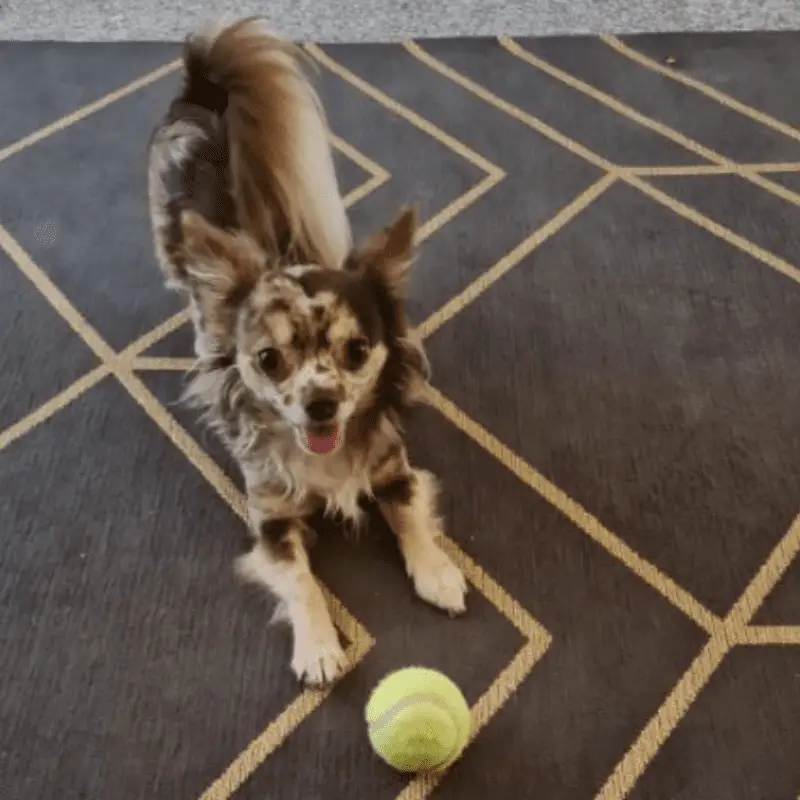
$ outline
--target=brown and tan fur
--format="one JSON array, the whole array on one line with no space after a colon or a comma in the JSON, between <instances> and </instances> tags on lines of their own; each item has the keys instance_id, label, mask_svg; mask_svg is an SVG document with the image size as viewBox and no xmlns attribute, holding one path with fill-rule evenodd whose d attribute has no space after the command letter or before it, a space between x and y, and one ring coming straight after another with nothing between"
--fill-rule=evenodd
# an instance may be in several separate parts
<instances>
[{"instance_id":1,"label":"brown and tan fur","mask_svg":"<svg viewBox=\"0 0 800 800\"><path fill-rule=\"evenodd\" d=\"M168 284L186 293L192 314L198 363L188 395L238 460L246 483L251 547L238 563L239 574L272 590L294 631L292 668L298 677L314 685L336 679L346 667L346 660L322 592L309 566L310 519L320 511L359 524L366 503L378 507L394 531L415 589L423 599L453 614L464 611L466 586L463 576L435 540L441 530L433 475L410 466L403 438L402 415L428 377L427 359L407 323L404 307L406 281L413 258L416 215L409 209L357 249L352 247L348 220L336 181L324 113L292 47L265 33L253 19L188 40L185 54L186 84L151 140L149 178L151 215L156 253Z\"/></svg>"}]
</instances>

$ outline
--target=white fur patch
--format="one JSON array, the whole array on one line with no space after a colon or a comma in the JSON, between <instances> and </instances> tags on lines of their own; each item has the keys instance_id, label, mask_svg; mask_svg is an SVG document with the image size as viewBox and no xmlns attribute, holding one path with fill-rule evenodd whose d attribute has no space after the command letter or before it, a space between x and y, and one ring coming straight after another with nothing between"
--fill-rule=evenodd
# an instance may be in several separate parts
<instances>
[{"instance_id":1,"label":"white fur patch","mask_svg":"<svg viewBox=\"0 0 800 800\"><path fill-rule=\"evenodd\" d=\"M288 620L292 627L294 641L291 667L297 678L313 685L320 685L332 682L344 672L348 664L346 655L341 645L322 591L310 571L307 559L297 558L289 562L273 561L259 545L237 562L237 571L242 579L262 585L275 594L279 601L278 610L282 618Z\"/></svg>"}]
</instances>

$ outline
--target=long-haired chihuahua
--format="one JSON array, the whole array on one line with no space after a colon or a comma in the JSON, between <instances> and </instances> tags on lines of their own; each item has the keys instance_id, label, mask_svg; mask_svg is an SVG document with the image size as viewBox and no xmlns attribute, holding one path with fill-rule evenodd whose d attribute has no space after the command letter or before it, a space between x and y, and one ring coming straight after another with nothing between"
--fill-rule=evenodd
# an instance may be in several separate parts
<instances>
[{"instance_id":1,"label":"long-haired chihuahua","mask_svg":"<svg viewBox=\"0 0 800 800\"><path fill-rule=\"evenodd\" d=\"M357 523L366 505L377 505L395 535L418 596L451 614L464 611L466 584L461 572L436 541L442 526L436 508L436 481L430 473L410 466L400 422L430 375L427 360L408 323L404 308L406 278L414 256L415 212L404 209L395 222L355 248L336 177L325 114L303 65L303 52L269 34L255 18L189 36L184 49L184 86L151 138L149 150L149 205L157 259L168 285L186 294L193 325L197 364L187 393L238 461L246 483L250 548L238 563L239 573L273 592L293 630L292 670L302 680L316 685L335 680L348 665L323 594L308 564L309 518L320 511Z\"/></svg>"}]
</instances>

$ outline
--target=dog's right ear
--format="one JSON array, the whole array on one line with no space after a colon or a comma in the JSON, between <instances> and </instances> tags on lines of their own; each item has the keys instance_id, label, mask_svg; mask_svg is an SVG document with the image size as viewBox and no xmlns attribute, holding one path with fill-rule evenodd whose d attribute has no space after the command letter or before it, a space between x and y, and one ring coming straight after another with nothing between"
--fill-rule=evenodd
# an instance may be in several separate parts
<instances>
[{"instance_id":1,"label":"dog's right ear","mask_svg":"<svg viewBox=\"0 0 800 800\"><path fill-rule=\"evenodd\" d=\"M364 268L376 275L393 297L401 299L405 297L407 276L414 257L414 243L418 225L418 215L414 207L405 207L394 222L368 239L357 251L352 254L346 267L352 269Z\"/></svg>"},{"instance_id":2,"label":"dog's right ear","mask_svg":"<svg viewBox=\"0 0 800 800\"><path fill-rule=\"evenodd\" d=\"M230 233L211 224L199 214L193 211L182 211L180 218L180 250L185 266L186 275L195 290L205 295L208 299L231 300L236 297L245 297L254 286L265 267L265 255L253 239L244 233Z\"/></svg>"}]
</instances>

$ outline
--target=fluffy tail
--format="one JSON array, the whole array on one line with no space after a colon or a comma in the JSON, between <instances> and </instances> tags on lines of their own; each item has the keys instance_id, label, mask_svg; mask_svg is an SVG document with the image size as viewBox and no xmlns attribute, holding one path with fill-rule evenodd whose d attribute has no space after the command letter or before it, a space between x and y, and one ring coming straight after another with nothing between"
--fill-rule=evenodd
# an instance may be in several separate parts
<instances>
[{"instance_id":1,"label":"fluffy tail","mask_svg":"<svg viewBox=\"0 0 800 800\"><path fill-rule=\"evenodd\" d=\"M239 224L270 252L291 252L298 259L331 267L340 267L351 249L351 231L336 176L325 115L318 97L301 65L305 56L298 48L269 34L259 19L251 18L192 36L187 40L184 53L186 84L183 99L221 114L226 122L229 142L231 178Z\"/></svg>"}]
</instances>

